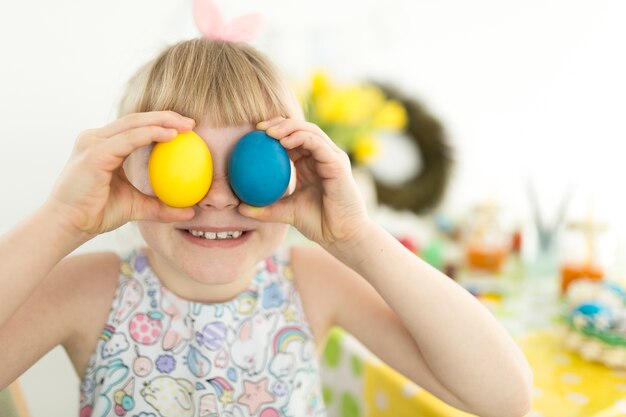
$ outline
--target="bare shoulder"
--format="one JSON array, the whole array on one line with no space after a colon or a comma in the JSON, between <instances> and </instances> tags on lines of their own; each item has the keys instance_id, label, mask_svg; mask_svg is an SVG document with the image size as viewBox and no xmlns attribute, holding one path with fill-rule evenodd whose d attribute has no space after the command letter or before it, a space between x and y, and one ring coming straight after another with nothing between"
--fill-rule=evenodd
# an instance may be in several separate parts
<instances>
[{"instance_id":1,"label":"bare shoulder","mask_svg":"<svg viewBox=\"0 0 626 417\"><path fill-rule=\"evenodd\" d=\"M315 274L314 265L319 265L319 267L323 267L329 263L333 258L328 253L318 246L293 246L291 249L291 263L295 273L296 270L303 274L309 274L307 273Z\"/></svg>"},{"instance_id":2,"label":"bare shoulder","mask_svg":"<svg viewBox=\"0 0 626 417\"><path fill-rule=\"evenodd\" d=\"M119 257L113 252L101 252L69 256L61 261L51 272L44 282L48 292L52 292L67 303L67 308L81 312L81 316L89 311L82 310L84 306L93 306L87 310L92 311L98 305L100 301L109 298L107 294L112 295L116 285L119 268Z\"/></svg>"},{"instance_id":3,"label":"bare shoulder","mask_svg":"<svg viewBox=\"0 0 626 417\"><path fill-rule=\"evenodd\" d=\"M323 249L317 246L295 246L291 248L291 265L294 272L294 277L296 285L303 291L307 292L317 289L322 290L324 282L330 280L338 275L345 273L347 269L344 265Z\"/></svg>"},{"instance_id":4,"label":"bare shoulder","mask_svg":"<svg viewBox=\"0 0 626 417\"><path fill-rule=\"evenodd\" d=\"M328 332L332 326L332 308L325 308L332 306L332 302L325 296L323 283L325 274L321 273L325 268L326 263L328 262L327 255L320 247L305 247L295 246L291 248L290 259L294 277L294 281L298 291L307 320L312 330L316 342L316 346L319 352L323 348Z\"/></svg>"},{"instance_id":5,"label":"bare shoulder","mask_svg":"<svg viewBox=\"0 0 626 417\"><path fill-rule=\"evenodd\" d=\"M72 318L72 330L63 344L77 372L81 375L106 321L117 285L120 268L120 261L118 255L112 252L98 252L67 257L54 273L59 274L59 282L63 291L70 290L73 294L67 314Z\"/></svg>"},{"instance_id":6,"label":"bare shoulder","mask_svg":"<svg viewBox=\"0 0 626 417\"><path fill-rule=\"evenodd\" d=\"M59 344L64 346L75 368L80 375L85 367L90 353L93 349L108 313L116 286L116 279L119 263L117 255L110 253L96 253L82 255L70 256L59 262L3 327L0 328L0 338L3 342L3 348L0 352L0 359L5 365L0 382L0 386L15 379L46 353Z\"/></svg>"},{"instance_id":7,"label":"bare shoulder","mask_svg":"<svg viewBox=\"0 0 626 417\"><path fill-rule=\"evenodd\" d=\"M319 347L323 344L331 327L337 323L337 313L344 298L351 287L351 283L360 278L357 274L320 247L300 246L291 248L291 262L295 281L307 318L315 336Z\"/></svg>"},{"instance_id":8,"label":"bare shoulder","mask_svg":"<svg viewBox=\"0 0 626 417\"><path fill-rule=\"evenodd\" d=\"M396 341L404 345L414 346L408 333L397 316L370 283L357 273L321 248L293 248L292 253L292 262L296 284L299 288L305 311L314 329L318 341L325 338L329 329L336 325L342 327L360 340L365 346L385 360L393 361L394 353L390 354L383 341ZM380 338L385 333L385 338Z\"/></svg>"},{"instance_id":9,"label":"bare shoulder","mask_svg":"<svg viewBox=\"0 0 626 417\"><path fill-rule=\"evenodd\" d=\"M311 247L293 247L291 251L291 260L295 278L296 285L308 291L309 287L317 288L327 293L336 293L344 291L355 285L355 281L363 281L359 275L340 261L319 246Z\"/></svg>"},{"instance_id":10,"label":"bare shoulder","mask_svg":"<svg viewBox=\"0 0 626 417\"><path fill-rule=\"evenodd\" d=\"M56 275L58 279L66 284L70 284L79 285L80 289L92 290L104 289L108 284L115 283L120 267L120 261L118 255L113 252L99 252L97 253L92 253L69 256L59 263L51 274Z\"/></svg>"}]
</instances>

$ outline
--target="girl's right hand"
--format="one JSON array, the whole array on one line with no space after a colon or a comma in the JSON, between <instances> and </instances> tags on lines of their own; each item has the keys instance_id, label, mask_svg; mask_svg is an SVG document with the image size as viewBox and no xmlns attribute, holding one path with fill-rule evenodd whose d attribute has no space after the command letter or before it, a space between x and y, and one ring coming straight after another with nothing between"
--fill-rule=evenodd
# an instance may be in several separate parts
<instances>
[{"instance_id":1,"label":"girl's right hand","mask_svg":"<svg viewBox=\"0 0 626 417\"><path fill-rule=\"evenodd\" d=\"M127 179L123 169L123 162L132 152L153 142L166 142L172 140L178 133L191 130L196 125L193 120L171 111L156 111L150 112L129 114L99 129L86 130L79 135L69 160L61 174L46 204L71 233L77 233L90 238L98 234L113 230L132 220L153 220L165 222L182 221L192 219L194 212L193 208L174 208L168 206L156 198L141 193Z\"/></svg>"}]
</instances>

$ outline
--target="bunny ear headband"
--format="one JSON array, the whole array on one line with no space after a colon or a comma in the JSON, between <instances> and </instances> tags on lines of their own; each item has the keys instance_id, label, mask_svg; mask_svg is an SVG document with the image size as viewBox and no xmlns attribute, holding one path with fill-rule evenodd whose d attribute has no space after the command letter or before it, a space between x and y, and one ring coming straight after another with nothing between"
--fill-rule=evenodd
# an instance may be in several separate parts
<instances>
[{"instance_id":1,"label":"bunny ear headband","mask_svg":"<svg viewBox=\"0 0 626 417\"><path fill-rule=\"evenodd\" d=\"M212 0L194 0L193 9L195 23L204 38L235 42L249 42L253 40L259 32L261 21L260 15L256 13L247 14L234 18L231 22L226 23L220 11Z\"/></svg>"}]
</instances>

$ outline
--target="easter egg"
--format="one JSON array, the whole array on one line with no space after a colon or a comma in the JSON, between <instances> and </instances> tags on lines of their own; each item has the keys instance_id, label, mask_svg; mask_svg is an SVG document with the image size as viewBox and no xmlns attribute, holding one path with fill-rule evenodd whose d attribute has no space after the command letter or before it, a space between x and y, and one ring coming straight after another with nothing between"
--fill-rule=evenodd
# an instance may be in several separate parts
<instances>
[{"instance_id":1,"label":"easter egg","mask_svg":"<svg viewBox=\"0 0 626 417\"><path fill-rule=\"evenodd\" d=\"M162 325L161 321L152 317L148 314L141 313L137 313L131 320L129 323L129 328L132 339L136 342L146 345L154 344L158 339L162 330Z\"/></svg>"},{"instance_id":2,"label":"easter egg","mask_svg":"<svg viewBox=\"0 0 626 417\"><path fill-rule=\"evenodd\" d=\"M613 323L613 315L610 309L599 301L590 300L578 306L574 311L572 315L572 320L575 327L579 329L588 328L594 328L603 331L609 329Z\"/></svg>"},{"instance_id":3,"label":"easter egg","mask_svg":"<svg viewBox=\"0 0 626 417\"><path fill-rule=\"evenodd\" d=\"M264 131L256 130L243 136L235 146L229 159L228 172L231 188L240 200L252 206L266 206L278 200L285 192L289 184L291 173L291 165L287 152L277 140L269 136Z\"/></svg>"},{"instance_id":4,"label":"easter egg","mask_svg":"<svg viewBox=\"0 0 626 417\"><path fill-rule=\"evenodd\" d=\"M199 344L213 351L217 350L224 344L227 332L227 328L225 324L221 322L216 321L205 325L202 332L196 332L196 339Z\"/></svg>"},{"instance_id":5,"label":"easter egg","mask_svg":"<svg viewBox=\"0 0 626 417\"><path fill-rule=\"evenodd\" d=\"M193 131L178 134L172 141L156 143L150 155L148 163L148 174L151 186L156 196L162 201L172 207L187 207L195 205L207 194L212 181L213 168L211 154L205 142Z\"/></svg>"}]
</instances>

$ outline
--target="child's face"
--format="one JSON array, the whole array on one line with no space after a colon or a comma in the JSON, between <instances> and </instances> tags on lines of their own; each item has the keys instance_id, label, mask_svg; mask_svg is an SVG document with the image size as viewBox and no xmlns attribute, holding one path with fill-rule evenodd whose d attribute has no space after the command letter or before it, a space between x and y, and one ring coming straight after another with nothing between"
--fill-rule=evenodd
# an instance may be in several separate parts
<instances>
[{"instance_id":1,"label":"child's face","mask_svg":"<svg viewBox=\"0 0 626 417\"><path fill-rule=\"evenodd\" d=\"M199 203L194 206L195 216L187 222L163 223L152 221L138 221L139 229L146 242L153 252L154 261L160 264L161 272L165 270L173 276L169 279L187 278L199 283L212 284L226 284L243 279L250 279L257 263L270 254L282 242L288 226L284 224L261 222L244 216L238 213L239 200L230 188L227 176L227 164L230 154L238 140L253 129L252 125L223 128L214 128L207 124L199 124L194 130L207 144L210 150L213 162L213 180L208 193ZM147 174L147 162L151 148L147 147L135 152L127 162L126 171L130 181L142 192L154 196ZM210 233L234 232L234 238L212 240L202 236L195 236L189 231Z\"/></svg>"}]
</instances>

